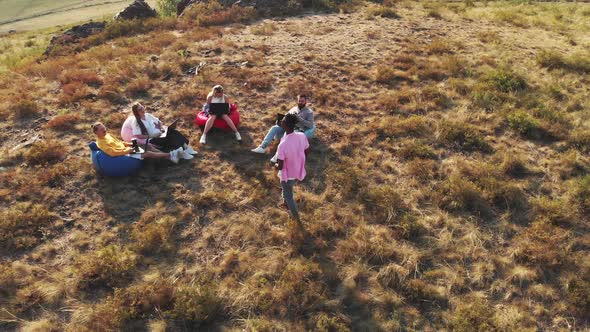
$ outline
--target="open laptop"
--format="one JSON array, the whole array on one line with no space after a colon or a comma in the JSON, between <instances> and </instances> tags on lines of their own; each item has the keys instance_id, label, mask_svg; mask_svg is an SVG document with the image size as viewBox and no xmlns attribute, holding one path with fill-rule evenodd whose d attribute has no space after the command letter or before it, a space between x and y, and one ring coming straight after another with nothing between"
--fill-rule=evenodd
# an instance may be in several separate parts
<instances>
[{"instance_id":1,"label":"open laptop","mask_svg":"<svg viewBox=\"0 0 590 332\"><path fill-rule=\"evenodd\" d=\"M209 106L209 113L214 114L228 114L229 112L229 104L227 103L211 103Z\"/></svg>"},{"instance_id":2,"label":"open laptop","mask_svg":"<svg viewBox=\"0 0 590 332\"><path fill-rule=\"evenodd\" d=\"M170 125L166 127L166 130L159 136L162 137L166 137L167 134L169 129L174 129L176 128L179 121L179 119L175 119Z\"/></svg>"}]
</instances>

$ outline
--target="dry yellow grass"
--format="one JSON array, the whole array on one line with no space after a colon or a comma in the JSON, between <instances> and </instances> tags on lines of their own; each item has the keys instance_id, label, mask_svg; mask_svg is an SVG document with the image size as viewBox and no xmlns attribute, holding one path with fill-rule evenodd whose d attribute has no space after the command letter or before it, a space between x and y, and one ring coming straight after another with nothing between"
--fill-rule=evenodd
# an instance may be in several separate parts
<instances>
[{"instance_id":1,"label":"dry yellow grass","mask_svg":"<svg viewBox=\"0 0 590 332\"><path fill-rule=\"evenodd\" d=\"M189 18L148 22L140 26L117 25L78 52L18 66L0 76L0 152L0 330L120 330L186 331L203 329L316 331L475 330L551 330L588 328L590 285L589 238L590 196L589 83L583 67L588 58L587 4L424 3L387 1L381 6L357 3L336 13L251 21L250 11L222 12L203 20L195 11ZM136 176L114 180L96 175L88 159L89 124L102 120L116 135L134 100L141 100L165 122L179 118L199 155L176 166L151 162ZM268 158L248 151L259 143L277 113L291 107L298 92L309 93L319 127L307 162L308 178L295 188L304 225L290 221L286 212L275 205L281 194L275 172L267 167ZM221 84L241 108L243 145L239 145L226 133L212 132L205 147L196 146L200 131L192 126L194 116L212 85ZM11 147L37 135L41 139L15 150ZM204 64L197 76L186 74L186 69ZM227 23L237 13L240 23ZM537 20L551 14L545 25Z\"/></svg>"}]
</instances>

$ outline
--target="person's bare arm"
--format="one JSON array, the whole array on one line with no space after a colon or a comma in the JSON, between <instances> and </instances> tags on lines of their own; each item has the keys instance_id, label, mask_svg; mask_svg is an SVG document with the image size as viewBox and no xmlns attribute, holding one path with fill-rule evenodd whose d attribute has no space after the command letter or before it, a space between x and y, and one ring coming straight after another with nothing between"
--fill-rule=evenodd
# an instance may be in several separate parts
<instances>
[{"instance_id":1,"label":"person's bare arm","mask_svg":"<svg viewBox=\"0 0 590 332\"><path fill-rule=\"evenodd\" d=\"M230 104L231 106L231 102L229 98L229 97L226 96L228 95L224 95L226 103Z\"/></svg>"}]
</instances>

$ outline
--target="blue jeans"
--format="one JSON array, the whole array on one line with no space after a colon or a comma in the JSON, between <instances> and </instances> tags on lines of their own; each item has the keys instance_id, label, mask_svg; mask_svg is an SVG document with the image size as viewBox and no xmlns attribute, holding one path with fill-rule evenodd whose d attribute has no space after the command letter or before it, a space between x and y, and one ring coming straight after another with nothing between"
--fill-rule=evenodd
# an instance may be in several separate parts
<instances>
[{"instance_id":1,"label":"blue jeans","mask_svg":"<svg viewBox=\"0 0 590 332\"><path fill-rule=\"evenodd\" d=\"M297 206L293 196L293 189L295 182L295 180L289 180L287 181L281 181L282 192L282 196L283 200L287 205L288 206L292 216L295 220L300 221Z\"/></svg>"},{"instance_id":2,"label":"blue jeans","mask_svg":"<svg viewBox=\"0 0 590 332\"><path fill-rule=\"evenodd\" d=\"M270 143L275 139L280 139L285 133L284 129L277 125L275 125L271 127L260 146L263 148L267 148ZM303 132L308 139L310 139L314 136L316 129L315 125L314 127L308 129L304 131Z\"/></svg>"}]
</instances>

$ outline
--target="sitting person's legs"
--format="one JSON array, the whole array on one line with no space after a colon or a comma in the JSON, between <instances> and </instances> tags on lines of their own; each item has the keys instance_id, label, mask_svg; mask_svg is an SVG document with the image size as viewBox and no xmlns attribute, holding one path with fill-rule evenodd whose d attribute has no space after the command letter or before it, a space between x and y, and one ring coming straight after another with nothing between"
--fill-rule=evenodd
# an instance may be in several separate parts
<instances>
[{"instance_id":1,"label":"sitting person's legs","mask_svg":"<svg viewBox=\"0 0 590 332\"><path fill-rule=\"evenodd\" d=\"M208 119L206 123L204 128L203 133L200 139L200 144L206 144L206 136L207 134L213 126L214 123L217 117L216 115L212 114L211 114Z\"/></svg>"},{"instance_id":2,"label":"sitting person's legs","mask_svg":"<svg viewBox=\"0 0 590 332\"><path fill-rule=\"evenodd\" d=\"M314 135L316 131L316 127L315 126L313 127L308 129L304 131L303 132L307 138L308 140L314 137Z\"/></svg>"},{"instance_id":3,"label":"sitting person's legs","mask_svg":"<svg viewBox=\"0 0 590 332\"><path fill-rule=\"evenodd\" d=\"M270 129L260 145L263 149L266 149L271 142L275 139L279 139L283 136L285 132L284 129L277 125L273 125Z\"/></svg>"},{"instance_id":4,"label":"sitting person's legs","mask_svg":"<svg viewBox=\"0 0 590 332\"><path fill-rule=\"evenodd\" d=\"M237 140L240 141L241 141L241 137L238 131L230 117L226 114L222 114L222 119L225 121L235 134Z\"/></svg>"}]
</instances>

